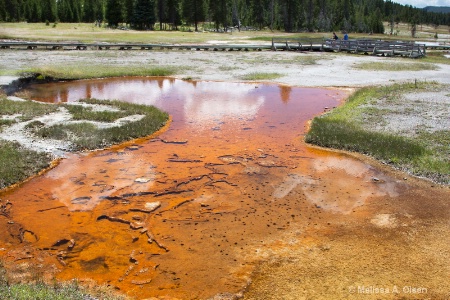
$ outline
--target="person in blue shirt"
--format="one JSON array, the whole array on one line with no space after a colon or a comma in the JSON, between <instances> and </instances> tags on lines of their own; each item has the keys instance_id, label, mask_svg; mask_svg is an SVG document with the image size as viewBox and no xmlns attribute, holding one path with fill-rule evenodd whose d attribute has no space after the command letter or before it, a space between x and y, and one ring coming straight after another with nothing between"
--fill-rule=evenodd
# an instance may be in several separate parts
<instances>
[{"instance_id":1,"label":"person in blue shirt","mask_svg":"<svg viewBox=\"0 0 450 300\"><path fill-rule=\"evenodd\" d=\"M348 40L348 36L347 32L344 32L344 38L342 39L347 40Z\"/></svg>"}]
</instances>

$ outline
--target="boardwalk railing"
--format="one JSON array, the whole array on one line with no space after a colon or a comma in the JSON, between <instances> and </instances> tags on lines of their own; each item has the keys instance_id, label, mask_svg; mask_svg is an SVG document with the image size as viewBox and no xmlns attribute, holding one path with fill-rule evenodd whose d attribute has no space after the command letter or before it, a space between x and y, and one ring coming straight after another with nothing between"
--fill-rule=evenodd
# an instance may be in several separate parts
<instances>
[{"instance_id":1,"label":"boardwalk railing","mask_svg":"<svg viewBox=\"0 0 450 300\"><path fill-rule=\"evenodd\" d=\"M356 40L337 40L327 39L323 48L334 51L345 51L355 53L362 53L375 55L392 56L405 56L414 58L426 56L426 44L417 44L413 42L395 41L370 40L366 39Z\"/></svg>"},{"instance_id":2,"label":"boardwalk railing","mask_svg":"<svg viewBox=\"0 0 450 300\"><path fill-rule=\"evenodd\" d=\"M321 51L325 50L323 47L325 42L324 38L309 39L305 39L283 38L272 38L272 44L271 49L274 51L281 50L285 50L308 51L314 51L312 50Z\"/></svg>"}]
</instances>

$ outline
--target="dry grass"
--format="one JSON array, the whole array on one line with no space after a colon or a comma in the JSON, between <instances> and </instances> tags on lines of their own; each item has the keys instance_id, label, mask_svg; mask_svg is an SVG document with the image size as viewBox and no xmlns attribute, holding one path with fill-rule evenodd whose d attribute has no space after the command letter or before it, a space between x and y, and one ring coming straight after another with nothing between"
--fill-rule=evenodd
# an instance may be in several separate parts
<instances>
[{"instance_id":1,"label":"dry grass","mask_svg":"<svg viewBox=\"0 0 450 300\"><path fill-rule=\"evenodd\" d=\"M428 63L423 63L414 61L412 62L397 63L387 62L377 62L361 63L354 66L354 68L363 70L378 71L416 71L433 70L437 70L438 66Z\"/></svg>"},{"instance_id":2,"label":"dry grass","mask_svg":"<svg viewBox=\"0 0 450 300\"><path fill-rule=\"evenodd\" d=\"M69 41L92 42L117 42L140 43L204 43L210 41L235 42L237 41L251 43L255 43L255 41L263 41L270 42L273 37L306 38L331 38L331 32L307 33L300 34L266 30L258 31L235 31L231 33L218 33L206 31L200 32L176 31L144 31L111 29L104 27L97 27L92 23L58 23L55 27L51 26L46 26L45 23L0 23L0 38L40 41L44 40L49 41ZM382 35L372 35L351 33L349 38L378 38L385 39L390 38L411 40L411 30L407 24L397 24L394 30L396 36ZM417 39L421 40L425 39L434 40L435 33L449 35L449 26L440 26L436 28L429 26L419 26L417 33ZM387 34L390 30L387 23L385 23L385 30ZM446 42L450 42L448 36Z\"/></svg>"}]
</instances>

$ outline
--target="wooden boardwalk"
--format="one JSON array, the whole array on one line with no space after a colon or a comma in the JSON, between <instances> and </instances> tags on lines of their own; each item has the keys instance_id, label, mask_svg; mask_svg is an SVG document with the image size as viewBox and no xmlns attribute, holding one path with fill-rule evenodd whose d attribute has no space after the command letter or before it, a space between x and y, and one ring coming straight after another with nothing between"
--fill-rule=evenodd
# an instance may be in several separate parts
<instances>
[{"instance_id":1,"label":"wooden boardwalk","mask_svg":"<svg viewBox=\"0 0 450 300\"><path fill-rule=\"evenodd\" d=\"M273 38L271 44L254 45L242 44L156 44L130 43L81 43L59 42L32 42L0 41L0 49L31 50L139 50L186 50L209 51L260 51L265 50L280 51L328 51L371 54L371 55L394 56L402 56L415 58L426 56L426 49L431 49L450 50L450 45L439 45L429 46L412 42L396 41L388 41L365 39L352 40L312 39Z\"/></svg>"},{"instance_id":2,"label":"wooden boardwalk","mask_svg":"<svg viewBox=\"0 0 450 300\"><path fill-rule=\"evenodd\" d=\"M238 44L240 45L224 44L217 45L209 44L153 44L131 43L80 43L58 42L11 42L0 42L0 49L15 49L19 50L22 49L35 50L39 49L44 50L155 50L153 49L162 50L173 50L171 49L179 50L228 51L248 51L252 50L259 51L271 49L270 45L254 45Z\"/></svg>"},{"instance_id":3,"label":"wooden boardwalk","mask_svg":"<svg viewBox=\"0 0 450 300\"><path fill-rule=\"evenodd\" d=\"M302 39L286 39L274 38L272 41L272 50L283 50L306 51L334 51L339 52L343 51L351 53L361 53L374 55L391 56L405 56L414 58L421 57L426 55L426 49L430 48L424 44L418 44L413 42L395 41L369 40L370 39L348 40L318 39L312 39L308 40Z\"/></svg>"}]
</instances>

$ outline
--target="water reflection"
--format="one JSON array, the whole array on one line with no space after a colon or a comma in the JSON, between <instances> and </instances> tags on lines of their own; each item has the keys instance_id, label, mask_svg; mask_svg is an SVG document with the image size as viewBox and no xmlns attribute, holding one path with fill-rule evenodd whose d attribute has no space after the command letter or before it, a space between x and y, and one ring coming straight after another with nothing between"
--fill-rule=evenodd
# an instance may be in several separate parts
<instances>
[{"instance_id":1,"label":"water reflection","mask_svg":"<svg viewBox=\"0 0 450 300\"><path fill-rule=\"evenodd\" d=\"M263 106L271 107L272 111L281 109L285 113L292 111L302 114L311 114L301 109L308 109L307 104L320 97L321 101L325 101L324 105L336 104L341 95L336 92L332 95L326 91L317 89L292 89L292 87L258 84L211 82L191 82L172 79L122 78L106 79L37 85L30 88L31 97L37 100L57 103L77 101L84 98L115 99L139 104L154 105L173 114L176 121L181 120L196 127L207 127L215 121L225 119L229 120L250 119L256 116ZM277 105L281 102L286 104L290 101L295 103L287 109ZM303 107L293 109L292 106Z\"/></svg>"}]
</instances>

